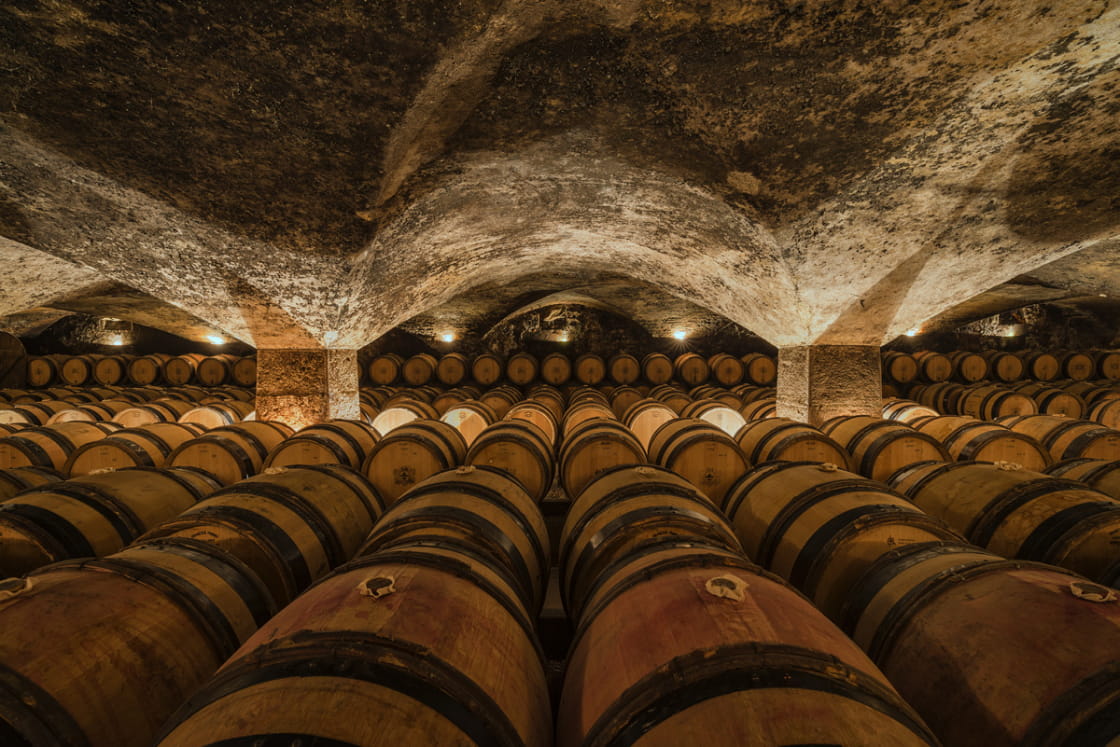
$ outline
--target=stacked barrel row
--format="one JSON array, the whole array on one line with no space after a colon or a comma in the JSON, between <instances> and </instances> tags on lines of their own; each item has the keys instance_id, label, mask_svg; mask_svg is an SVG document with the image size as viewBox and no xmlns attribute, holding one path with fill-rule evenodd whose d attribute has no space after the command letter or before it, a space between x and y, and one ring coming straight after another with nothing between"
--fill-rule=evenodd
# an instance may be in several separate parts
<instances>
[{"instance_id":1,"label":"stacked barrel row","mask_svg":"<svg viewBox=\"0 0 1120 747\"><path fill-rule=\"evenodd\" d=\"M569 383L592 385L607 384L629 385L644 382L651 385L666 384L675 380L691 387L708 382L729 386L745 382L762 386L772 385L776 377L776 364L773 356L757 353L735 356L721 353L706 357L693 353L685 353L672 357L659 353L651 353L639 358L628 353L619 353L606 359L594 354L584 354L573 359L563 353L551 353L541 358L521 351L506 358L488 352L471 358L459 353L452 353L438 357L424 353L405 358L395 354L386 354L375 357L363 369L373 385L405 384L415 386L430 384L457 386L464 383L491 386L504 382L519 386L542 383L559 386Z\"/></svg>"},{"instance_id":2,"label":"stacked barrel row","mask_svg":"<svg viewBox=\"0 0 1120 747\"><path fill-rule=\"evenodd\" d=\"M0 724L11 743L42 745L150 745L173 712L272 616L329 571L353 557L385 507L371 485L347 466L329 465L278 470L223 488L199 471L180 469L127 469L49 485L64 497L83 496L85 504L103 514L144 519L125 548L90 547L82 558L55 563L2 583L0 594L0 624L6 632L0 650L7 691L19 694L0 708ZM13 501L32 501L33 494L25 493Z\"/></svg>"},{"instance_id":3,"label":"stacked barrel row","mask_svg":"<svg viewBox=\"0 0 1120 747\"><path fill-rule=\"evenodd\" d=\"M181 355L159 354L141 355L62 355L32 356L27 360L27 385L36 388L58 385L69 386L97 385L102 386L145 386L164 384L175 387L193 384L210 387L228 384L251 388L256 382L256 358L226 354L208 355L192 353Z\"/></svg>"},{"instance_id":4,"label":"stacked barrel row","mask_svg":"<svg viewBox=\"0 0 1120 747\"><path fill-rule=\"evenodd\" d=\"M981 353L966 351L943 353L932 351L921 351L912 354L898 351L886 351L882 353L883 381L895 386L905 386L916 383L933 384L948 381L973 384L988 380L994 383L1012 383L1022 380L1046 382L1064 379L1079 381L1095 379L1110 381L1120 381L1120 351L1106 351L1096 350L1055 352L1033 351L1018 352L990 351Z\"/></svg>"},{"instance_id":5,"label":"stacked barrel row","mask_svg":"<svg viewBox=\"0 0 1120 747\"><path fill-rule=\"evenodd\" d=\"M780 515L753 519L773 535L752 551L745 534L751 512L775 511L780 485L768 484L751 500L742 492L769 464L748 473L749 458L785 424L775 419L740 424L742 413L712 398L671 407L664 399L634 400L619 417L607 394L590 388L565 394L545 386L507 404L502 420L468 426L484 410L461 398L442 412L448 421L423 416L379 434L365 423L321 424L277 444L274 462L344 456L386 486L392 505L367 541L369 556L315 586L248 643L169 724L166 744L211 744L225 740L360 744L425 740L544 744L549 738L547 699L530 621L541 597L549 550L534 502L547 488L554 446L559 445L560 481L574 501L562 546L563 588L578 629L561 706L562 744L648 740L676 743L699 734L718 743L935 743L935 739L870 662L801 597L745 560L739 541L755 560L811 578L844 601L865 568L892 547L922 539L957 538L901 499L874 495L867 508L833 484ZM251 493L248 503L200 505L138 546L83 566L84 576L61 580L50 567L13 588L12 604L0 603L0 621L11 606L31 616L64 606L91 573L127 576L132 586L159 587L163 606L184 557L221 558L226 582L248 567L282 606L303 587L274 562L326 569L345 552L293 553L281 537L294 534L330 545L322 518L300 533L274 529L315 515L305 507L277 501L274 486ZM988 657L993 666L975 679L1009 683L1008 671L1028 679L1022 695L1005 686L996 700L975 697L963 713L984 727L982 744L1016 743L1026 732L1050 739L1056 730L1093 729L1112 694L1105 686L1085 697L1068 685L1074 675L1096 676L1111 650L1096 658L1073 646L1048 691L1037 688L1039 663L1002 660L1007 644ZM130 736L139 717L118 718L119 679L109 678L103 699L75 706L57 677L21 710L21 723L54 730L55 743L150 744L152 725L141 724L146 742ZM1044 567L1051 586L1077 602L1049 608L1074 621L1078 634L1105 634L1114 620L1108 591ZM218 610L250 609L248 597L259 614L209 615L209 648L225 653L259 626L269 599L243 582L235 595L226 588ZM198 654L196 629L180 652L145 650L140 672L160 670L177 655L196 659L164 687L175 695L156 699L157 713L218 665ZM850 612L885 670L895 661L871 644L881 627L877 616L893 594L911 591L889 568L878 574L873 605ZM911 678L903 691L939 735L971 728L946 722L929 686ZM938 546L934 557L962 555L979 567L977 578L1004 578L1000 559L972 548ZM968 648L933 653L931 663L964 694L970 673L951 669ZM867 457L853 441L867 423L835 428L856 461L884 470L898 466ZM795 464L777 471L785 483L796 466L841 483L859 479L827 467ZM894 612L886 635L905 644L906 615ZM61 585L36 608L34 590L42 577ZM1040 636L1012 630L1025 651ZM1104 610L1091 626L1080 604ZM302 434L304 454L282 456ZM340 513L339 528L362 523ZM834 519L812 532L805 523L830 518ZM305 467L251 481L267 483ZM213 642L218 628L225 628L224 648ZM793 556L782 542L805 543ZM762 429L744 445L744 428ZM733 534L716 507L736 521ZM821 512L817 501L841 496ZM639 466L649 459L672 471ZM35 667L18 659L19 674ZM818 449L831 444L817 431ZM879 521L892 512L905 520ZM445 472L465 462L473 469ZM246 520L256 512L269 522Z\"/></svg>"}]
</instances>

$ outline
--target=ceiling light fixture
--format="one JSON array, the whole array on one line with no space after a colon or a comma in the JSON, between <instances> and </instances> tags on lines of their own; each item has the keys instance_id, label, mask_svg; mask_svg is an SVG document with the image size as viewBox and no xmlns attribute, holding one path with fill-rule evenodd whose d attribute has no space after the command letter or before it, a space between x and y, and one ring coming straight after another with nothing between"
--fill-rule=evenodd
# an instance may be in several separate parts
<instances>
[{"instance_id":1,"label":"ceiling light fixture","mask_svg":"<svg viewBox=\"0 0 1120 747\"><path fill-rule=\"evenodd\" d=\"M672 333L672 338L679 340L684 340L688 337L688 333L684 330L674 330Z\"/></svg>"},{"instance_id":2,"label":"ceiling light fixture","mask_svg":"<svg viewBox=\"0 0 1120 747\"><path fill-rule=\"evenodd\" d=\"M443 342L447 343L454 342L456 338L454 332L444 332L440 334L440 338Z\"/></svg>"}]
</instances>

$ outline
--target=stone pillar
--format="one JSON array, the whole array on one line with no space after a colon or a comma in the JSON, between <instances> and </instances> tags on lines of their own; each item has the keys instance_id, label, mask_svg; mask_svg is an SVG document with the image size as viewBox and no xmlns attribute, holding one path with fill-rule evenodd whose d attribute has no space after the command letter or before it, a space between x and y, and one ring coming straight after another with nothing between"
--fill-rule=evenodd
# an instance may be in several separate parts
<instances>
[{"instance_id":1,"label":"stone pillar","mask_svg":"<svg viewBox=\"0 0 1120 747\"><path fill-rule=\"evenodd\" d=\"M870 415L881 418L882 396L880 349L876 346L816 345L780 348L778 358L777 387L777 415L818 426L830 418L843 415Z\"/></svg>"},{"instance_id":2,"label":"stone pillar","mask_svg":"<svg viewBox=\"0 0 1120 747\"><path fill-rule=\"evenodd\" d=\"M334 418L358 419L360 415L358 392L359 376L356 350L318 349L259 349L257 356L257 373L256 406L258 419L281 421L296 429Z\"/></svg>"}]
</instances>

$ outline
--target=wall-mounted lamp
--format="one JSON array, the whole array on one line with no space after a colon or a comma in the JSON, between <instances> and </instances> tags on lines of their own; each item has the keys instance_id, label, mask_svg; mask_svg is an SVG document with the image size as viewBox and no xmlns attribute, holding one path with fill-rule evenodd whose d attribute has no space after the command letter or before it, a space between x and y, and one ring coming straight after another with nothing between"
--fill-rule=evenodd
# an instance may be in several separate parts
<instances>
[{"instance_id":1,"label":"wall-mounted lamp","mask_svg":"<svg viewBox=\"0 0 1120 747\"><path fill-rule=\"evenodd\" d=\"M210 343L216 345L220 345L225 344L226 340L220 336L212 335L208 335L204 338Z\"/></svg>"},{"instance_id":2,"label":"wall-mounted lamp","mask_svg":"<svg viewBox=\"0 0 1120 747\"><path fill-rule=\"evenodd\" d=\"M445 343L450 343L455 341L456 337L453 332L447 331L449 332L444 332L439 335L440 340Z\"/></svg>"},{"instance_id":3,"label":"wall-mounted lamp","mask_svg":"<svg viewBox=\"0 0 1120 747\"><path fill-rule=\"evenodd\" d=\"M672 337L677 340L685 340L688 336L687 331L678 329L672 332Z\"/></svg>"},{"instance_id":4,"label":"wall-mounted lamp","mask_svg":"<svg viewBox=\"0 0 1120 747\"><path fill-rule=\"evenodd\" d=\"M922 333L920 328L914 328L904 332L905 336L912 337L917 336Z\"/></svg>"}]
</instances>

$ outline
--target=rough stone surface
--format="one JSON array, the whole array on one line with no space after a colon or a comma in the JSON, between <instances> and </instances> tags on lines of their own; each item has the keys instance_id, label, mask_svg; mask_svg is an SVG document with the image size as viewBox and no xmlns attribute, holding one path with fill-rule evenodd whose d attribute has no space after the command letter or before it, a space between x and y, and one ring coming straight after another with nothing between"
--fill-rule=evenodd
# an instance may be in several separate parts
<instances>
[{"instance_id":1,"label":"rough stone surface","mask_svg":"<svg viewBox=\"0 0 1120 747\"><path fill-rule=\"evenodd\" d=\"M258 350L257 389L257 419L281 421L297 429L330 419L358 419L360 415L358 396L358 373L357 354L356 350L288 349L265 349Z\"/></svg>"},{"instance_id":2,"label":"rough stone surface","mask_svg":"<svg viewBox=\"0 0 1120 747\"><path fill-rule=\"evenodd\" d=\"M882 406L880 352L877 346L814 345L779 348L777 383L777 415L818 425L833 417L848 415L869 415L880 418Z\"/></svg>"},{"instance_id":3,"label":"rough stone surface","mask_svg":"<svg viewBox=\"0 0 1120 747\"><path fill-rule=\"evenodd\" d=\"M727 0L345 0L328 4L98 2L14 0L0 9L0 237L0 261L23 258L42 270L33 293L0 296L0 315L17 315L98 281L125 284L247 343L274 348L358 348L407 321L453 307L480 321L479 338L497 321L484 289L551 281L550 293L595 285L600 275L625 279L638 295L648 286L756 333L775 345L879 345L992 289L1027 276L1070 293L1063 301L1120 307L1120 116L1120 7L1112 0L969 0L744 3ZM1008 304L1037 302L1011 294Z\"/></svg>"}]
</instances>

